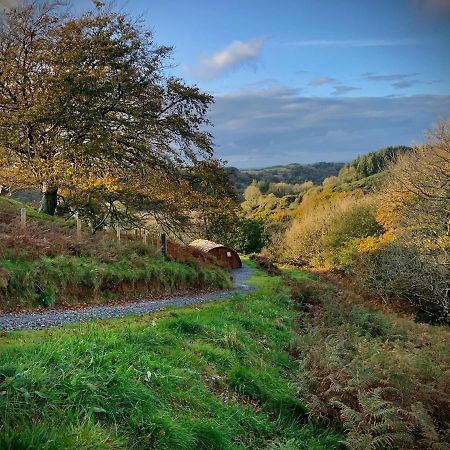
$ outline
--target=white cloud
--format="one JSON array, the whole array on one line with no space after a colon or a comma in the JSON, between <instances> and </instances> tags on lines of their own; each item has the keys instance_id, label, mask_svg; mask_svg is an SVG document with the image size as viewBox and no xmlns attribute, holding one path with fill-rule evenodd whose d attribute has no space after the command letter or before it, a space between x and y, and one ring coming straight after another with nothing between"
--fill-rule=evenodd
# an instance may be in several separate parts
<instances>
[{"instance_id":1,"label":"white cloud","mask_svg":"<svg viewBox=\"0 0 450 450\"><path fill-rule=\"evenodd\" d=\"M419 74L417 73L393 74L383 75L385 74L376 74L372 72L368 72L363 74L362 73L362 77L369 80L376 81L402 81L406 79L406 78L410 78L415 76Z\"/></svg>"},{"instance_id":2,"label":"white cloud","mask_svg":"<svg viewBox=\"0 0 450 450\"><path fill-rule=\"evenodd\" d=\"M411 79L412 77L416 77L419 73L394 74L384 75L380 74L376 74L372 72L368 72L361 75L364 79L379 82L391 82L391 86L396 89L405 89L415 85L423 83L415 79Z\"/></svg>"},{"instance_id":3,"label":"white cloud","mask_svg":"<svg viewBox=\"0 0 450 450\"><path fill-rule=\"evenodd\" d=\"M246 41L235 41L220 51L209 55L202 56L197 66L193 70L194 75L199 79L208 80L218 77L230 71L235 70L258 60L263 42L263 38L256 38Z\"/></svg>"},{"instance_id":4,"label":"white cloud","mask_svg":"<svg viewBox=\"0 0 450 450\"><path fill-rule=\"evenodd\" d=\"M400 81L398 81L394 83L392 83L392 87L396 88L397 89L405 89L410 87L419 82L404 80Z\"/></svg>"},{"instance_id":5,"label":"white cloud","mask_svg":"<svg viewBox=\"0 0 450 450\"><path fill-rule=\"evenodd\" d=\"M356 87L341 85L337 85L339 86L334 86L334 90L332 93L332 95L342 95L355 90L360 89Z\"/></svg>"},{"instance_id":6,"label":"white cloud","mask_svg":"<svg viewBox=\"0 0 450 450\"><path fill-rule=\"evenodd\" d=\"M319 77L312 79L309 83L310 86L321 86L325 84L331 83L337 81L333 78L331 78L326 76L323 76Z\"/></svg>"},{"instance_id":7,"label":"white cloud","mask_svg":"<svg viewBox=\"0 0 450 450\"><path fill-rule=\"evenodd\" d=\"M294 162L307 163L321 161L349 161L359 154L368 152L387 145L408 144L422 141L423 130L430 127L432 123L449 115L450 96L355 97L305 97L292 89L279 87L265 90L235 92L231 94L217 95L209 117L215 125L211 131L215 137L218 156L240 167L259 167Z\"/></svg>"}]
</instances>

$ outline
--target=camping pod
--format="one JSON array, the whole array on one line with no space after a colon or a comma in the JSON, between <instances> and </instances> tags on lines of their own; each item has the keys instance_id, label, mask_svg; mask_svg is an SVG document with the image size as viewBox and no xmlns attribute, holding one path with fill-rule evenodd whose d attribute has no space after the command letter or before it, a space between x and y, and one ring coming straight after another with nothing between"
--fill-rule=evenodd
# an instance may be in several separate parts
<instances>
[{"instance_id":1,"label":"camping pod","mask_svg":"<svg viewBox=\"0 0 450 450\"><path fill-rule=\"evenodd\" d=\"M239 256L237 252L231 248L208 240L199 239L194 241L189 245L198 249L215 257L219 265L225 268L231 269L240 268L242 267L242 263Z\"/></svg>"}]
</instances>

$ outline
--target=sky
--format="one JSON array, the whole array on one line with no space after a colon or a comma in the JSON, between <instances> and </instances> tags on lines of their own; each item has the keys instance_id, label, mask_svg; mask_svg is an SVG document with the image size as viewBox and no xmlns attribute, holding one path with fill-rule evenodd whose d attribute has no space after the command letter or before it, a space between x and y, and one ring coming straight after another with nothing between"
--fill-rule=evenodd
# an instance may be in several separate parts
<instances>
[{"instance_id":1,"label":"sky","mask_svg":"<svg viewBox=\"0 0 450 450\"><path fill-rule=\"evenodd\" d=\"M306 163L322 161L349 161L356 156L384 146L400 144L409 145L423 142L423 132L435 122L450 117L450 0L215 0L116 0L117 7L133 15L142 15L146 27L153 31L156 44L174 46L172 73L214 95L215 102L208 114L214 125L211 131L215 139L216 155L235 167L252 168L295 162ZM83 9L89 0L77 0L74 7ZM14 0L0 0L0 4L15 3Z\"/></svg>"}]
</instances>

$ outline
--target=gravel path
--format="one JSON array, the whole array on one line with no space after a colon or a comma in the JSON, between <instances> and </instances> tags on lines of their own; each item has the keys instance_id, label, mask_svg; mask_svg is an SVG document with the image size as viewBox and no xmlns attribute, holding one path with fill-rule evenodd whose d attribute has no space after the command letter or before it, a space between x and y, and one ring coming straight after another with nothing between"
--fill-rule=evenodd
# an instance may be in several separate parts
<instances>
[{"instance_id":1,"label":"gravel path","mask_svg":"<svg viewBox=\"0 0 450 450\"><path fill-rule=\"evenodd\" d=\"M173 297L166 297L158 300L146 299L135 302L118 305L108 305L88 307L81 309L50 310L44 311L0 314L0 330L13 330L40 329L64 325L69 323L85 321L102 318L108 318L121 317L130 314L141 314L150 312L160 310L168 306L181 306L199 303L207 301L218 300L226 298L237 292L244 293L255 289L245 283L253 271L248 267L244 266L240 269L233 269L232 274L235 288L231 289L202 294Z\"/></svg>"}]
</instances>

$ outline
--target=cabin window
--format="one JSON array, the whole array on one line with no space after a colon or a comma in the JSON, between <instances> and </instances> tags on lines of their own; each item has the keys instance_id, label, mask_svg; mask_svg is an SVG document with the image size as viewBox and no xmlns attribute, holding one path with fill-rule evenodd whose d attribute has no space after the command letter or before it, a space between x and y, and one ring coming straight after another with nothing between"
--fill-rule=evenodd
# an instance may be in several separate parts
<instances>
[{"instance_id":1,"label":"cabin window","mask_svg":"<svg viewBox=\"0 0 450 450\"><path fill-rule=\"evenodd\" d=\"M231 258L229 257L231 257L231 252L227 252L227 257Z\"/></svg>"}]
</instances>

